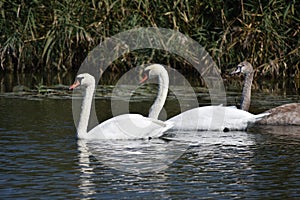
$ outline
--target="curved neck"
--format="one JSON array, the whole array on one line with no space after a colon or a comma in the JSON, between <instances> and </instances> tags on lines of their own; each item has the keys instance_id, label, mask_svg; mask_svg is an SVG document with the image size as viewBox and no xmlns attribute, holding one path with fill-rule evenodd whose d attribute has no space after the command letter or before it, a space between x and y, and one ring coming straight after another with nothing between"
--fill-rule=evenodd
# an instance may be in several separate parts
<instances>
[{"instance_id":1,"label":"curved neck","mask_svg":"<svg viewBox=\"0 0 300 200\"><path fill-rule=\"evenodd\" d=\"M166 70L164 70L160 73L159 78L159 82L158 80L159 87L157 97L154 103L151 107L149 111L149 115L148 116L149 118L158 119L158 117L162 108L163 108L165 101L167 97L169 84L169 79L168 74Z\"/></svg>"},{"instance_id":2,"label":"curved neck","mask_svg":"<svg viewBox=\"0 0 300 200\"><path fill-rule=\"evenodd\" d=\"M250 73L245 75L244 87L243 88L241 104L241 109L247 111L249 110L251 99L251 89L253 78L254 73L252 72Z\"/></svg>"},{"instance_id":3,"label":"curved neck","mask_svg":"<svg viewBox=\"0 0 300 200\"><path fill-rule=\"evenodd\" d=\"M95 87L94 85L91 85L86 88L82 103L81 107L81 111L79 121L77 128L77 130L78 138L82 138L86 137L87 131L90 115L91 108L94 91Z\"/></svg>"}]
</instances>

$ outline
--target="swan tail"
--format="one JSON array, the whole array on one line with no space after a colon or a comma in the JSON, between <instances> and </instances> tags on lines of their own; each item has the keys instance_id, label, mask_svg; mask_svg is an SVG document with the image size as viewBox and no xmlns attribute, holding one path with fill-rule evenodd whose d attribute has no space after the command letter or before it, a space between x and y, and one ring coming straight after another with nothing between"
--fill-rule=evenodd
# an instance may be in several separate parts
<instances>
[{"instance_id":1,"label":"swan tail","mask_svg":"<svg viewBox=\"0 0 300 200\"><path fill-rule=\"evenodd\" d=\"M153 119L152 120L152 121L160 126L161 126L163 127L161 132L163 132L161 133L165 132L175 126L173 125L176 124L172 121L164 121Z\"/></svg>"},{"instance_id":2,"label":"swan tail","mask_svg":"<svg viewBox=\"0 0 300 200\"><path fill-rule=\"evenodd\" d=\"M266 116L267 116L271 113L263 113L255 115L255 119L258 120L259 120L265 117Z\"/></svg>"}]
</instances>

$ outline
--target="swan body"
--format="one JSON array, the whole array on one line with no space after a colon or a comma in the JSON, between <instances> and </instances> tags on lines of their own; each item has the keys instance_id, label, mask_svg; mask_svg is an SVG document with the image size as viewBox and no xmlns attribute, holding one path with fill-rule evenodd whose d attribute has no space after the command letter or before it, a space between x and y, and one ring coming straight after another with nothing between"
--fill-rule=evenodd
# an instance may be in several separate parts
<instances>
[{"instance_id":1,"label":"swan body","mask_svg":"<svg viewBox=\"0 0 300 200\"><path fill-rule=\"evenodd\" d=\"M171 122L175 124L171 129L188 130L198 130L221 131L229 131L242 130L246 130L249 124L249 123L253 123L262 118L264 116L269 114L265 113L258 115L254 115L246 111L240 110L235 107L231 106L226 107L221 105L219 106L205 106L192 109L184 112L174 117L170 118L167 122Z\"/></svg>"},{"instance_id":2,"label":"swan body","mask_svg":"<svg viewBox=\"0 0 300 200\"><path fill-rule=\"evenodd\" d=\"M144 139L160 137L163 133L172 127L172 123L168 122L164 122L157 119L159 113L165 102L167 95L168 86L165 86L169 84L168 76L159 77L159 80L165 84L161 86L158 93L158 97L155 102L151 108L149 115L151 118L147 117L137 114L125 114L114 117L103 122L92 129L88 132L87 130L95 87L95 81L94 77L87 73L83 73L78 75L73 85L70 86L70 90L79 87L79 86L84 87L84 96L81 108L81 111L77 128L77 137L84 139ZM165 74L158 71L165 68L155 65L151 65L146 67L144 71L148 71L149 76L154 76L157 74Z\"/></svg>"},{"instance_id":3,"label":"swan body","mask_svg":"<svg viewBox=\"0 0 300 200\"><path fill-rule=\"evenodd\" d=\"M300 104L298 103L288 103L290 104L285 104L271 109L266 111L267 112L271 114L267 116L256 122L256 124L265 125L300 125Z\"/></svg>"},{"instance_id":4,"label":"swan body","mask_svg":"<svg viewBox=\"0 0 300 200\"><path fill-rule=\"evenodd\" d=\"M264 112L266 113L270 113L269 115L265 116L256 122L256 124L267 125L300 125L300 103L288 103L290 104L285 104L266 111ZM242 96L241 107L242 110L248 111L250 105L251 97L251 87L253 79L253 69L252 65L248 62L246 61L242 61L244 62L239 63L236 70L230 74L234 74L241 73L245 75L245 79L244 84Z\"/></svg>"},{"instance_id":5,"label":"swan body","mask_svg":"<svg viewBox=\"0 0 300 200\"><path fill-rule=\"evenodd\" d=\"M172 127L172 123L166 123L159 120L154 119L143 116L139 114L124 114L112 118L105 121L95 127L87 133L84 137L86 139L143 139L156 138L160 137L163 133Z\"/></svg>"}]
</instances>

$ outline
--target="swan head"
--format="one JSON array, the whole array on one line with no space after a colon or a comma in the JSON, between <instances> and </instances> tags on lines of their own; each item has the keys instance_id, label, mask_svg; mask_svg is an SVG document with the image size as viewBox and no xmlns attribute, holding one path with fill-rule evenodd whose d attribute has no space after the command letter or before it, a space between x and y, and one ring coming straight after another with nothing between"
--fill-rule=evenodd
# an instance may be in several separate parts
<instances>
[{"instance_id":1,"label":"swan head","mask_svg":"<svg viewBox=\"0 0 300 200\"><path fill-rule=\"evenodd\" d=\"M237 66L236 70L231 73L231 75L232 75L236 74L241 73L246 75L251 73L253 72L253 68L252 66L249 62L245 61L242 62L237 65Z\"/></svg>"},{"instance_id":2,"label":"swan head","mask_svg":"<svg viewBox=\"0 0 300 200\"><path fill-rule=\"evenodd\" d=\"M85 73L77 75L74 82L69 88L70 89L74 89L80 86L86 87L95 85L95 78L91 75L87 73Z\"/></svg>"},{"instance_id":3,"label":"swan head","mask_svg":"<svg viewBox=\"0 0 300 200\"><path fill-rule=\"evenodd\" d=\"M143 71L143 75L142 75L143 77L141 81L140 82L140 83L144 83L147 80L151 78L158 77L156 76L161 76L163 74L167 74L167 71L166 70L162 65L158 64L154 64L147 66Z\"/></svg>"}]
</instances>

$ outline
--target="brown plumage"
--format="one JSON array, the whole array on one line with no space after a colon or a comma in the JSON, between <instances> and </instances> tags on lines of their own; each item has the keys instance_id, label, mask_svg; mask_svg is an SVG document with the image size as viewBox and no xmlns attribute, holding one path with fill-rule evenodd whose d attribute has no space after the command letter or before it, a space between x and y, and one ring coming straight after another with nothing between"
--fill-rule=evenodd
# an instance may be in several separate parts
<instances>
[{"instance_id":1,"label":"brown plumage","mask_svg":"<svg viewBox=\"0 0 300 200\"><path fill-rule=\"evenodd\" d=\"M260 120L256 122L256 124L267 125L300 125L300 103L288 103L290 104L285 104L271 109L264 112L270 113L270 115L264 117ZM231 74L243 73L245 76L245 80L243 90L241 105L241 109L247 111L248 111L250 105L251 97L251 88L253 77L253 68L252 66L249 62L245 61L238 64L237 69L233 72Z\"/></svg>"},{"instance_id":2,"label":"brown plumage","mask_svg":"<svg viewBox=\"0 0 300 200\"><path fill-rule=\"evenodd\" d=\"M272 113L271 114L267 116L256 122L257 124L266 125L300 125L300 104L298 103L292 103L288 104L285 104L271 109L264 112Z\"/></svg>"}]
</instances>

